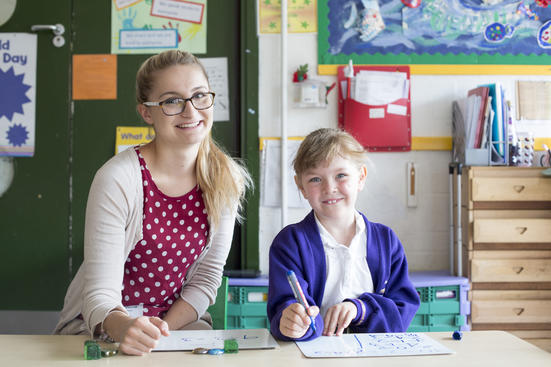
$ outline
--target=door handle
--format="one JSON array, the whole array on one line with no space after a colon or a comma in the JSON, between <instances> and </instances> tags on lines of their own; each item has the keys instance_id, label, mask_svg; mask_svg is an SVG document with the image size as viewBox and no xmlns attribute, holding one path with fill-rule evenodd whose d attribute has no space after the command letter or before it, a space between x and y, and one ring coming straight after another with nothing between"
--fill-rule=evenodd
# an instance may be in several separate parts
<instances>
[{"instance_id":1,"label":"door handle","mask_svg":"<svg viewBox=\"0 0 551 367\"><path fill-rule=\"evenodd\" d=\"M51 30L55 36L62 35L64 34L65 30L64 26L63 25L58 23L59 24L51 25L32 25L31 27L31 31L36 32L46 30Z\"/></svg>"},{"instance_id":2,"label":"door handle","mask_svg":"<svg viewBox=\"0 0 551 367\"><path fill-rule=\"evenodd\" d=\"M64 32L65 34L65 29L63 25L58 23L59 24L51 25L32 25L31 27L31 31L35 32L44 31L44 30L48 31L52 31L54 35L52 42L55 47L61 47L65 44L65 40L63 36Z\"/></svg>"}]
</instances>

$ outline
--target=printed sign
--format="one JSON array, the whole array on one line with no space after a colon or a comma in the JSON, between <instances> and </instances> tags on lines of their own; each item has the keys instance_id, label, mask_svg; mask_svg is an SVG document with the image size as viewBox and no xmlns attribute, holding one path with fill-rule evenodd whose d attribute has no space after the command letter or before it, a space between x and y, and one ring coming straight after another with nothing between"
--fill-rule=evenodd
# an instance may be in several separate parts
<instances>
[{"instance_id":1,"label":"printed sign","mask_svg":"<svg viewBox=\"0 0 551 367\"><path fill-rule=\"evenodd\" d=\"M156 16L199 24L202 22L204 8L203 4L179 0L154 0L151 11L151 16Z\"/></svg>"},{"instance_id":2,"label":"printed sign","mask_svg":"<svg viewBox=\"0 0 551 367\"><path fill-rule=\"evenodd\" d=\"M0 33L0 156L11 156L30 157L34 156L35 134L36 82L37 38L36 34L18 33Z\"/></svg>"},{"instance_id":3,"label":"printed sign","mask_svg":"<svg viewBox=\"0 0 551 367\"><path fill-rule=\"evenodd\" d=\"M169 29L165 30L120 30L120 49L133 49L156 48L177 48L178 44L178 40L177 31L174 29Z\"/></svg>"}]
</instances>

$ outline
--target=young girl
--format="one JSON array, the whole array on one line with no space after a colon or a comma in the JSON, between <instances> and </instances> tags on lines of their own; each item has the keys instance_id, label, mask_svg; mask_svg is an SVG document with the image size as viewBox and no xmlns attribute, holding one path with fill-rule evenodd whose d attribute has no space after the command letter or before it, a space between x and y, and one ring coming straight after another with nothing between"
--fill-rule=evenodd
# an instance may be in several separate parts
<instances>
[{"instance_id":1,"label":"young girl","mask_svg":"<svg viewBox=\"0 0 551 367\"><path fill-rule=\"evenodd\" d=\"M327 336L341 335L348 326L352 332L405 332L419 306L419 297L408 277L408 268L403 248L395 233L389 228L381 224L371 222L355 209L357 195L364 188L367 172L364 162L364 148L348 133L335 129L319 129L309 134L302 143L294 160L295 182L313 209L301 222L287 226L276 236L270 248L269 267L268 315L273 335L282 340L308 340L323 334ZM295 272L310 307L306 310L296 301L286 278L288 269ZM310 317L314 319L315 327L310 327Z\"/></svg>"},{"instance_id":2,"label":"young girl","mask_svg":"<svg viewBox=\"0 0 551 367\"><path fill-rule=\"evenodd\" d=\"M188 328L210 328L206 314L207 307L214 302L217 289L221 282L223 268L230 248L235 220L246 189L252 183L247 171L217 147L211 136L214 98L204 68L196 57L186 52L171 50L151 57L143 63L136 76L137 109L144 121L155 129L155 139L148 144L129 149L113 157L97 172L91 187L86 210L84 261L68 290L61 316L55 332L61 334L84 334L107 337L120 343L120 351L129 354L142 355L154 348L161 335L168 335L169 330Z\"/></svg>"}]
</instances>

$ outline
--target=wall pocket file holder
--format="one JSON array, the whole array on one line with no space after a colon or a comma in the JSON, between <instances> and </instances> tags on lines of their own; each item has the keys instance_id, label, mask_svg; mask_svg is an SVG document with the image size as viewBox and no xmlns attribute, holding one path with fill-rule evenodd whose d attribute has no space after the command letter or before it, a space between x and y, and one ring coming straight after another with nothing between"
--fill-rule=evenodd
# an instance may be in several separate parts
<instances>
[{"instance_id":1,"label":"wall pocket file holder","mask_svg":"<svg viewBox=\"0 0 551 367\"><path fill-rule=\"evenodd\" d=\"M381 71L389 72L393 71L406 73L408 82L407 97L398 99L385 105L368 105L346 97L346 88L338 87L338 119L339 127L349 132L369 151L411 151L411 115L410 92L410 75L409 66L354 66L355 76L360 70ZM343 81L346 81L345 72L345 66L338 67L338 85L341 86Z\"/></svg>"}]
</instances>

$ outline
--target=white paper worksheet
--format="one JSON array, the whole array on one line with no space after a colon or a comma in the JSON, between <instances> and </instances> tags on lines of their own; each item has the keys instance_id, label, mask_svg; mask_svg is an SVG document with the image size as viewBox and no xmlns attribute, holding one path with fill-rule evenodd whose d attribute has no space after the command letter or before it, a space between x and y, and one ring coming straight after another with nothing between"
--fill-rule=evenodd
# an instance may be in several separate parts
<instances>
[{"instance_id":1,"label":"white paper worksheet","mask_svg":"<svg viewBox=\"0 0 551 367\"><path fill-rule=\"evenodd\" d=\"M345 334L339 337L331 336L321 336L311 341L303 342L295 342L305 357L316 358L355 357L393 356L416 355L451 354L454 352L424 334L418 333L372 333L370 334Z\"/></svg>"},{"instance_id":2,"label":"white paper worksheet","mask_svg":"<svg viewBox=\"0 0 551 367\"><path fill-rule=\"evenodd\" d=\"M224 349L224 340L229 339L235 339L238 344L238 349L272 349L279 346L267 329L235 329L233 330L180 330L170 331L170 336L161 338L157 346L153 351L179 351L192 350L199 347L208 349L217 348Z\"/></svg>"}]
</instances>

